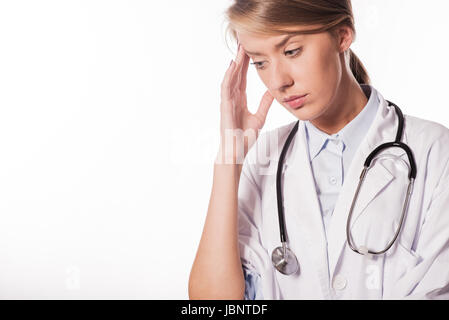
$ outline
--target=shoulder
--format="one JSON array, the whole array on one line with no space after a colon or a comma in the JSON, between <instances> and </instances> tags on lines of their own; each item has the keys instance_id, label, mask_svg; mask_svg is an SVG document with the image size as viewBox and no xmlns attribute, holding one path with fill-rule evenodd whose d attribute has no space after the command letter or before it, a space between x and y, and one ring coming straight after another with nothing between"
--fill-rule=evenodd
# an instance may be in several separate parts
<instances>
[{"instance_id":1,"label":"shoulder","mask_svg":"<svg viewBox=\"0 0 449 320\"><path fill-rule=\"evenodd\" d=\"M405 130L408 143L415 146L419 150L434 153L439 157L447 159L449 159L449 129L445 126L437 122L409 115L405 115Z\"/></svg>"},{"instance_id":2,"label":"shoulder","mask_svg":"<svg viewBox=\"0 0 449 320\"><path fill-rule=\"evenodd\" d=\"M445 126L437 122L409 115L404 115L405 119L405 125L406 131L408 135L415 138L420 137L427 140L432 141L440 139L449 139L449 129Z\"/></svg>"},{"instance_id":3,"label":"shoulder","mask_svg":"<svg viewBox=\"0 0 449 320\"><path fill-rule=\"evenodd\" d=\"M407 142L413 153L418 169L418 174L427 181L427 186L433 190L438 184L440 180L449 178L449 173L448 169L449 163L449 129L443 125L437 122L408 115L405 115L405 133Z\"/></svg>"},{"instance_id":4,"label":"shoulder","mask_svg":"<svg viewBox=\"0 0 449 320\"><path fill-rule=\"evenodd\" d=\"M298 121L298 119L287 124L271 129L260 132L256 141L248 152L243 164L243 173L248 175L257 186L264 182L262 181L275 173L275 168L284 144L290 132Z\"/></svg>"},{"instance_id":5,"label":"shoulder","mask_svg":"<svg viewBox=\"0 0 449 320\"><path fill-rule=\"evenodd\" d=\"M250 163L254 165L267 165L269 161L273 159L277 159L286 140L289 134L295 125L298 121L298 119L287 124L268 130L260 132L259 136L257 140L248 152L247 158Z\"/></svg>"}]
</instances>

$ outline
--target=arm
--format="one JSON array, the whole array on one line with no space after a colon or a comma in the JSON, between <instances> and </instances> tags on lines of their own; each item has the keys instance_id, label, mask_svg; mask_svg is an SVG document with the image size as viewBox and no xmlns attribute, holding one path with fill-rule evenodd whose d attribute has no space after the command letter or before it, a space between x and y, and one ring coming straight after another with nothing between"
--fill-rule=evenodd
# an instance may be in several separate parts
<instances>
[{"instance_id":1,"label":"arm","mask_svg":"<svg viewBox=\"0 0 449 320\"><path fill-rule=\"evenodd\" d=\"M237 195L241 165L225 164L214 164L213 185L205 224L199 246L189 279L189 295L191 299L243 299L245 285L238 244L237 201Z\"/></svg>"},{"instance_id":2,"label":"arm","mask_svg":"<svg viewBox=\"0 0 449 320\"><path fill-rule=\"evenodd\" d=\"M259 131L263 126L269 109L274 99L268 91L263 95L257 112L253 114L248 110L246 98L246 76L249 59L240 45L236 61L231 61L221 86L221 102L220 106L221 120L220 126L221 138L219 152L214 165L213 185L206 219L198 250L191 271L189 281L189 298L194 299L243 299L245 286L242 264L240 260L238 211L239 197L238 192L243 159L257 138ZM230 139L228 134L232 133ZM240 132L244 133L243 137Z\"/></svg>"}]
</instances>

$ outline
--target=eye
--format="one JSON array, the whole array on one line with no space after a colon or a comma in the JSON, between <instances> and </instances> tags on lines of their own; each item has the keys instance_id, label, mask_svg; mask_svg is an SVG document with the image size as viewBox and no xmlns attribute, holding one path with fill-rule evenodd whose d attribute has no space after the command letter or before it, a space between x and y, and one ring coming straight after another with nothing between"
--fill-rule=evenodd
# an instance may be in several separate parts
<instances>
[{"instance_id":1,"label":"eye","mask_svg":"<svg viewBox=\"0 0 449 320\"><path fill-rule=\"evenodd\" d=\"M296 49L285 51L284 54L286 54L288 56L292 57L296 57L300 52L302 49L302 47ZM264 61L260 61L262 62L258 62L250 63L253 65L259 70L263 70L264 69L263 66ZM288 53L292 53L291 55Z\"/></svg>"},{"instance_id":2,"label":"eye","mask_svg":"<svg viewBox=\"0 0 449 320\"><path fill-rule=\"evenodd\" d=\"M249 63L255 66L257 68L255 69L261 70L265 69L262 67L262 64L265 62L252 62L254 63Z\"/></svg>"},{"instance_id":3,"label":"eye","mask_svg":"<svg viewBox=\"0 0 449 320\"><path fill-rule=\"evenodd\" d=\"M287 51L285 51L285 54L290 53L294 53L293 56L295 56L301 51L302 47L299 48L291 50Z\"/></svg>"}]
</instances>

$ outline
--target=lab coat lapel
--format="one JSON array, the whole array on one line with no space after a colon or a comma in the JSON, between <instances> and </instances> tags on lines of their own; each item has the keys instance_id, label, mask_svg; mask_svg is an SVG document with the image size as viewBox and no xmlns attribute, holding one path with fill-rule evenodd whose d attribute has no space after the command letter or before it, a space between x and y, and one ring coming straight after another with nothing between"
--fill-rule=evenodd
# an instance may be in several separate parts
<instances>
[{"instance_id":1,"label":"lab coat lapel","mask_svg":"<svg viewBox=\"0 0 449 320\"><path fill-rule=\"evenodd\" d=\"M328 281L329 276L328 271L327 250L326 239L322 219L320 207L316 191L315 184L310 164L305 133L304 122L300 121L298 131L293 141L292 156L288 157L286 161L287 166L284 178L284 189L289 188L289 192L284 192L284 201L285 211L292 219L300 232L307 241L307 247L309 252L308 256L314 263L323 287L322 288L324 295L327 291ZM298 257L300 266L302 257ZM303 246L306 244L297 244Z\"/></svg>"},{"instance_id":2,"label":"lab coat lapel","mask_svg":"<svg viewBox=\"0 0 449 320\"><path fill-rule=\"evenodd\" d=\"M334 272L343 248L347 241L346 236L346 225L349 212L366 158L376 147L383 143L394 141L398 125L398 119L394 107L388 107L388 102L379 94L380 103L375 118L366 135L362 141L351 163L341 190L331 218L330 228L328 232L329 264L331 278ZM388 185L394 178L394 173L391 172L380 163L375 163L367 173L370 175L369 184L367 180L363 183L351 221L352 224L361 215L372 200L383 192L388 192ZM401 156L406 153L400 148L390 148L383 152L397 156ZM407 142L404 131L403 142Z\"/></svg>"}]
</instances>

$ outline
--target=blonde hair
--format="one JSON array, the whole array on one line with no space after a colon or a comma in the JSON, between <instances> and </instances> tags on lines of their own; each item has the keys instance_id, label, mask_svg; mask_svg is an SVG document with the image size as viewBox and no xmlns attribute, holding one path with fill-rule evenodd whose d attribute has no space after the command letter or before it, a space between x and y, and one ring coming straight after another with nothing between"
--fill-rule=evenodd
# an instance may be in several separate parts
<instances>
[{"instance_id":1,"label":"blonde hair","mask_svg":"<svg viewBox=\"0 0 449 320\"><path fill-rule=\"evenodd\" d=\"M343 25L349 26L356 35L351 0L234 0L234 2L225 12L225 16L228 21L228 25L226 29L226 34L230 33L232 38L237 42L237 31L243 31L267 35L294 34L311 34L323 32L328 32L333 33L336 27ZM349 64L352 72L359 84L370 84L370 79L364 66L360 60L353 51L349 48ZM295 30L294 28L300 26L315 26L318 25L322 27L309 30Z\"/></svg>"}]
</instances>

